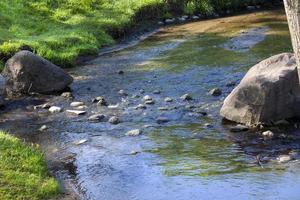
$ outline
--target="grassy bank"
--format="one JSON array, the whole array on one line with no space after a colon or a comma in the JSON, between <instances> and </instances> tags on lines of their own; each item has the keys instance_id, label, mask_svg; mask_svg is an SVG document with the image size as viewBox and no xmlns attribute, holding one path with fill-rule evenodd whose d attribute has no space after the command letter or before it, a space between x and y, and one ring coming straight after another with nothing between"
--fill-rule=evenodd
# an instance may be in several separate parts
<instances>
[{"instance_id":1,"label":"grassy bank","mask_svg":"<svg viewBox=\"0 0 300 200\"><path fill-rule=\"evenodd\" d=\"M49 199L55 196L59 191L59 186L55 179L51 178L48 174L46 163L44 159L43 155L37 148L25 145L23 142L18 139L3 132L0 132L0 194L1 200L28 200Z\"/></svg>"},{"instance_id":2,"label":"grassy bank","mask_svg":"<svg viewBox=\"0 0 300 200\"><path fill-rule=\"evenodd\" d=\"M243 9L248 5L254 5L273 2L264 0L168 0L65 0L0 0L0 6L1 10L0 15L0 69L7 59L22 47L28 46L38 54L61 66L65 67L74 65L78 55L95 54L99 48L113 44L116 38L121 36L135 25L142 21L156 20L171 17L177 14L200 14L203 16L207 16L217 13L223 13L229 10L238 10Z\"/></svg>"}]
</instances>

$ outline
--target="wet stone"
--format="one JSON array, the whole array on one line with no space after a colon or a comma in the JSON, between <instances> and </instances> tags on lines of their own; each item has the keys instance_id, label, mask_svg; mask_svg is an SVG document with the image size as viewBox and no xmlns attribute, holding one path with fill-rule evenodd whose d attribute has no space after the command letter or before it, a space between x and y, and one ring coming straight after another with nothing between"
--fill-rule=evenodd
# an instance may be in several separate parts
<instances>
[{"instance_id":1,"label":"wet stone","mask_svg":"<svg viewBox=\"0 0 300 200\"><path fill-rule=\"evenodd\" d=\"M118 94L122 96L127 96L128 94L123 90L119 90Z\"/></svg>"},{"instance_id":2,"label":"wet stone","mask_svg":"<svg viewBox=\"0 0 300 200\"><path fill-rule=\"evenodd\" d=\"M67 113L75 115L82 115L86 114L86 111L74 110L66 110Z\"/></svg>"},{"instance_id":3,"label":"wet stone","mask_svg":"<svg viewBox=\"0 0 300 200\"><path fill-rule=\"evenodd\" d=\"M124 71L122 70L120 70L116 72L120 75L123 75L124 73Z\"/></svg>"},{"instance_id":4,"label":"wet stone","mask_svg":"<svg viewBox=\"0 0 300 200\"><path fill-rule=\"evenodd\" d=\"M79 106L74 109L80 110L84 110L88 108L87 106L83 105L84 106Z\"/></svg>"},{"instance_id":5,"label":"wet stone","mask_svg":"<svg viewBox=\"0 0 300 200\"><path fill-rule=\"evenodd\" d=\"M231 132L242 132L250 130L249 129L249 127L244 125L239 124L231 128L230 129Z\"/></svg>"},{"instance_id":6,"label":"wet stone","mask_svg":"<svg viewBox=\"0 0 300 200\"><path fill-rule=\"evenodd\" d=\"M155 90L154 89L153 94L160 94L162 92L159 90Z\"/></svg>"},{"instance_id":7,"label":"wet stone","mask_svg":"<svg viewBox=\"0 0 300 200\"><path fill-rule=\"evenodd\" d=\"M172 98L168 97L167 97L163 100L166 102L172 102L174 100Z\"/></svg>"},{"instance_id":8,"label":"wet stone","mask_svg":"<svg viewBox=\"0 0 300 200\"><path fill-rule=\"evenodd\" d=\"M261 134L265 137L269 137L270 138L274 136L274 133L271 131L269 130L264 132Z\"/></svg>"},{"instance_id":9,"label":"wet stone","mask_svg":"<svg viewBox=\"0 0 300 200\"><path fill-rule=\"evenodd\" d=\"M193 99L190 94L185 94L181 96L180 99L184 101L189 101L193 100Z\"/></svg>"},{"instance_id":10,"label":"wet stone","mask_svg":"<svg viewBox=\"0 0 300 200\"><path fill-rule=\"evenodd\" d=\"M93 114L95 115L91 115L88 119L89 121L96 122L100 122L104 120L105 118L105 116L101 114Z\"/></svg>"},{"instance_id":11,"label":"wet stone","mask_svg":"<svg viewBox=\"0 0 300 200\"><path fill-rule=\"evenodd\" d=\"M48 127L46 125L44 125L42 126L38 129L41 133L42 132L48 129Z\"/></svg>"},{"instance_id":12,"label":"wet stone","mask_svg":"<svg viewBox=\"0 0 300 200\"><path fill-rule=\"evenodd\" d=\"M57 106L52 106L49 108L49 112L53 113L57 113L62 112L62 108Z\"/></svg>"},{"instance_id":13,"label":"wet stone","mask_svg":"<svg viewBox=\"0 0 300 200\"><path fill-rule=\"evenodd\" d=\"M209 91L209 93L210 95L215 96L220 96L222 94L222 90L218 88L215 88Z\"/></svg>"},{"instance_id":14,"label":"wet stone","mask_svg":"<svg viewBox=\"0 0 300 200\"><path fill-rule=\"evenodd\" d=\"M144 101L148 101L152 100L152 97L148 95L144 96L143 99Z\"/></svg>"},{"instance_id":15,"label":"wet stone","mask_svg":"<svg viewBox=\"0 0 300 200\"><path fill-rule=\"evenodd\" d=\"M150 105L156 104L155 103L155 101L153 100L149 100L145 101L145 104Z\"/></svg>"},{"instance_id":16,"label":"wet stone","mask_svg":"<svg viewBox=\"0 0 300 200\"><path fill-rule=\"evenodd\" d=\"M138 105L137 105L135 109L137 110L140 109L146 109L148 107L144 106L146 105L140 104Z\"/></svg>"},{"instance_id":17,"label":"wet stone","mask_svg":"<svg viewBox=\"0 0 300 200\"><path fill-rule=\"evenodd\" d=\"M82 106L85 104L82 102L73 102L69 105L72 107L77 107Z\"/></svg>"},{"instance_id":18,"label":"wet stone","mask_svg":"<svg viewBox=\"0 0 300 200\"><path fill-rule=\"evenodd\" d=\"M73 98L73 96L71 92L63 92L61 95L62 97L67 98Z\"/></svg>"},{"instance_id":19,"label":"wet stone","mask_svg":"<svg viewBox=\"0 0 300 200\"><path fill-rule=\"evenodd\" d=\"M52 106L48 103L44 103L46 104L42 104L40 105L34 106L34 110L39 109L48 109Z\"/></svg>"},{"instance_id":20,"label":"wet stone","mask_svg":"<svg viewBox=\"0 0 300 200\"><path fill-rule=\"evenodd\" d=\"M139 90L140 94L144 94L145 92L145 90L143 89L141 89Z\"/></svg>"},{"instance_id":21,"label":"wet stone","mask_svg":"<svg viewBox=\"0 0 300 200\"><path fill-rule=\"evenodd\" d=\"M136 129L128 131L125 135L128 136L138 136L142 134L142 131L139 129Z\"/></svg>"},{"instance_id":22,"label":"wet stone","mask_svg":"<svg viewBox=\"0 0 300 200\"><path fill-rule=\"evenodd\" d=\"M118 117L114 116L110 118L108 122L111 124L114 124L115 125L120 123L120 121Z\"/></svg>"},{"instance_id":23,"label":"wet stone","mask_svg":"<svg viewBox=\"0 0 300 200\"><path fill-rule=\"evenodd\" d=\"M280 155L277 159L277 161L281 163L285 163L293 160L294 159L292 155Z\"/></svg>"},{"instance_id":24,"label":"wet stone","mask_svg":"<svg viewBox=\"0 0 300 200\"><path fill-rule=\"evenodd\" d=\"M170 121L168 118L164 117L160 117L155 121L159 124L161 124L166 123Z\"/></svg>"}]
</instances>

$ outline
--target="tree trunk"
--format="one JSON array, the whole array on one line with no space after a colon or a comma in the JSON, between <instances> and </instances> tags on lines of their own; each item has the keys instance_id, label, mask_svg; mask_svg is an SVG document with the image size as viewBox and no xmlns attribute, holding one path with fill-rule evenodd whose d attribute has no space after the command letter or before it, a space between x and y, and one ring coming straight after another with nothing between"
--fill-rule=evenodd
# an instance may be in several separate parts
<instances>
[{"instance_id":1,"label":"tree trunk","mask_svg":"<svg viewBox=\"0 0 300 200\"><path fill-rule=\"evenodd\" d=\"M292 41L293 49L295 54L296 62L297 62L299 79L300 81L300 0L284 0L284 2L286 13L290 31Z\"/></svg>"}]
</instances>

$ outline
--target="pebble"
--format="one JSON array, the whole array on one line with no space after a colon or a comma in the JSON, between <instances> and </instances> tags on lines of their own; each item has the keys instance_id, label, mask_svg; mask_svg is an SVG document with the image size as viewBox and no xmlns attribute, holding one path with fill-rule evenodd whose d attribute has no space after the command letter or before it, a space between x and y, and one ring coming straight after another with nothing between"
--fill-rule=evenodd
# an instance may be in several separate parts
<instances>
[{"instance_id":1,"label":"pebble","mask_svg":"<svg viewBox=\"0 0 300 200\"><path fill-rule=\"evenodd\" d=\"M143 93L144 95L145 91L144 89L140 89L139 91L142 95Z\"/></svg>"},{"instance_id":2,"label":"pebble","mask_svg":"<svg viewBox=\"0 0 300 200\"><path fill-rule=\"evenodd\" d=\"M277 159L277 161L281 163L285 163L290 161L294 159L293 158L291 155L280 155Z\"/></svg>"},{"instance_id":3,"label":"pebble","mask_svg":"<svg viewBox=\"0 0 300 200\"><path fill-rule=\"evenodd\" d=\"M169 110L169 107L159 107L158 110L165 111Z\"/></svg>"},{"instance_id":4,"label":"pebble","mask_svg":"<svg viewBox=\"0 0 300 200\"><path fill-rule=\"evenodd\" d=\"M145 104L150 105L156 104L155 103L155 101L153 100L149 100L145 101Z\"/></svg>"},{"instance_id":5,"label":"pebble","mask_svg":"<svg viewBox=\"0 0 300 200\"><path fill-rule=\"evenodd\" d=\"M114 104L116 105L109 105L108 108L111 109L115 109L119 107L119 104Z\"/></svg>"},{"instance_id":6,"label":"pebble","mask_svg":"<svg viewBox=\"0 0 300 200\"><path fill-rule=\"evenodd\" d=\"M160 117L155 121L159 124L161 124L169 122L169 119L164 117Z\"/></svg>"},{"instance_id":7,"label":"pebble","mask_svg":"<svg viewBox=\"0 0 300 200\"><path fill-rule=\"evenodd\" d=\"M53 113L57 113L62 112L62 108L57 106L52 106L49 108L49 112Z\"/></svg>"},{"instance_id":8,"label":"pebble","mask_svg":"<svg viewBox=\"0 0 300 200\"><path fill-rule=\"evenodd\" d=\"M93 114L95 115L91 115L88 119L89 121L98 122L99 122L105 119L105 116L101 114Z\"/></svg>"},{"instance_id":9,"label":"pebble","mask_svg":"<svg viewBox=\"0 0 300 200\"><path fill-rule=\"evenodd\" d=\"M162 92L159 90L155 90L154 89L153 94L160 94Z\"/></svg>"},{"instance_id":10,"label":"pebble","mask_svg":"<svg viewBox=\"0 0 300 200\"><path fill-rule=\"evenodd\" d=\"M204 126L207 128L212 128L213 126L213 125L209 123L205 123Z\"/></svg>"},{"instance_id":11,"label":"pebble","mask_svg":"<svg viewBox=\"0 0 300 200\"><path fill-rule=\"evenodd\" d=\"M164 25L164 22L160 21L159 20L158 25Z\"/></svg>"},{"instance_id":12,"label":"pebble","mask_svg":"<svg viewBox=\"0 0 300 200\"><path fill-rule=\"evenodd\" d=\"M72 107L75 107L82 106L85 104L82 102L73 102L69 105Z\"/></svg>"},{"instance_id":13,"label":"pebble","mask_svg":"<svg viewBox=\"0 0 300 200\"><path fill-rule=\"evenodd\" d=\"M148 95L144 96L143 99L144 101L148 101L152 100L152 97Z\"/></svg>"},{"instance_id":14,"label":"pebble","mask_svg":"<svg viewBox=\"0 0 300 200\"><path fill-rule=\"evenodd\" d=\"M250 128L244 125L239 124L231 128L230 129L231 132L242 132L250 130L248 129Z\"/></svg>"},{"instance_id":15,"label":"pebble","mask_svg":"<svg viewBox=\"0 0 300 200\"><path fill-rule=\"evenodd\" d=\"M123 96L127 96L128 94L123 90L119 90L118 94Z\"/></svg>"},{"instance_id":16,"label":"pebble","mask_svg":"<svg viewBox=\"0 0 300 200\"><path fill-rule=\"evenodd\" d=\"M141 152L137 151L134 150L130 152L129 155L136 155L140 153Z\"/></svg>"},{"instance_id":17,"label":"pebble","mask_svg":"<svg viewBox=\"0 0 300 200\"><path fill-rule=\"evenodd\" d=\"M136 95L132 95L132 98L136 99L141 97L139 96L141 95L134 94Z\"/></svg>"},{"instance_id":18,"label":"pebble","mask_svg":"<svg viewBox=\"0 0 300 200\"><path fill-rule=\"evenodd\" d=\"M83 105L84 106L79 106L75 108L79 110L84 110L88 108L87 106Z\"/></svg>"},{"instance_id":19,"label":"pebble","mask_svg":"<svg viewBox=\"0 0 300 200\"><path fill-rule=\"evenodd\" d=\"M271 131L269 130L264 132L261 134L265 137L270 137L270 138L274 136L274 133Z\"/></svg>"},{"instance_id":20,"label":"pebble","mask_svg":"<svg viewBox=\"0 0 300 200\"><path fill-rule=\"evenodd\" d=\"M101 99L97 102L97 105L102 106L107 106L108 105L105 99L103 98Z\"/></svg>"},{"instance_id":21,"label":"pebble","mask_svg":"<svg viewBox=\"0 0 300 200\"><path fill-rule=\"evenodd\" d=\"M46 104L43 104L35 106L34 107L35 111L37 109L43 108L41 109L48 109L52 106L48 103L44 103Z\"/></svg>"},{"instance_id":22,"label":"pebble","mask_svg":"<svg viewBox=\"0 0 300 200\"><path fill-rule=\"evenodd\" d=\"M172 102L174 100L172 98L168 97L167 97L163 100L166 102Z\"/></svg>"},{"instance_id":23,"label":"pebble","mask_svg":"<svg viewBox=\"0 0 300 200\"><path fill-rule=\"evenodd\" d=\"M73 143L76 145L80 145L85 143L89 140L85 139L81 139L83 140L80 140L76 142Z\"/></svg>"},{"instance_id":24,"label":"pebble","mask_svg":"<svg viewBox=\"0 0 300 200\"><path fill-rule=\"evenodd\" d=\"M146 109L148 107L144 106L146 105L140 104L138 105L137 105L135 109L137 110L140 109Z\"/></svg>"},{"instance_id":25,"label":"pebble","mask_svg":"<svg viewBox=\"0 0 300 200\"><path fill-rule=\"evenodd\" d=\"M142 132L140 129L135 129L130 131L129 131L124 135L129 136L138 136L143 133Z\"/></svg>"},{"instance_id":26,"label":"pebble","mask_svg":"<svg viewBox=\"0 0 300 200\"><path fill-rule=\"evenodd\" d=\"M180 99L182 99L184 101L188 101L193 100L193 99L190 94L185 94L181 96Z\"/></svg>"},{"instance_id":27,"label":"pebble","mask_svg":"<svg viewBox=\"0 0 300 200\"><path fill-rule=\"evenodd\" d=\"M201 18L200 17L195 15L193 16L192 17L193 20L197 20Z\"/></svg>"},{"instance_id":28,"label":"pebble","mask_svg":"<svg viewBox=\"0 0 300 200\"><path fill-rule=\"evenodd\" d=\"M118 117L114 116L110 118L108 122L111 124L114 124L115 125L120 123L120 121Z\"/></svg>"},{"instance_id":29,"label":"pebble","mask_svg":"<svg viewBox=\"0 0 300 200\"><path fill-rule=\"evenodd\" d=\"M66 110L66 112L71 114L78 115L82 115L86 114L86 111L72 110Z\"/></svg>"},{"instance_id":30,"label":"pebble","mask_svg":"<svg viewBox=\"0 0 300 200\"><path fill-rule=\"evenodd\" d=\"M63 97L68 98L73 98L73 96L71 92L64 92L60 95Z\"/></svg>"},{"instance_id":31,"label":"pebble","mask_svg":"<svg viewBox=\"0 0 300 200\"><path fill-rule=\"evenodd\" d=\"M41 131L41 132L46 130L47 129L49 128L45 125L42 126L37 130Z\"/></svg>"},{"instance_id":32,"label":"pebble","mask_svg":"<svg viewBox=\"0 0 300 200\"><path fill-rule=\"evenodd\" d=\"M124 73L124 71L123 70L119 70L117 73L120 75L123 75Z\"/></svg>"},{"instance_id":33,"label":"pebble","mask_svg":"<svg viewBox=\"0 0 300 200\"><path fill-rule=\"evenodd\" d=\"M215 88L209 91L209 93L210 95L215 96L220 96L222 94L222 90L218 88Z\"/></svg>"}]
</instances>

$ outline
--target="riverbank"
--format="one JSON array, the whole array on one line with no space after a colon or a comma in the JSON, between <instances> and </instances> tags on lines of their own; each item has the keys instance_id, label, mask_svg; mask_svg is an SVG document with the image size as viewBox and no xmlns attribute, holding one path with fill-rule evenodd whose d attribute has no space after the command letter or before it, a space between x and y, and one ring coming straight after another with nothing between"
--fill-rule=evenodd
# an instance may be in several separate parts
<instances>
[{"instance_id":1,"label":"riverbank","mask_svg":"<svg viewBox=\"0 0 300 200\"><path fill-rule=\"evenodd\" d=\"M0 131L0 167L1 171L0 176L0 196L2 200L21 199L28 199L32 200L45 199L50 199L58 195L60 189L58 184L55 179L49 176L46 162L42 153L37 147L32 144L32 147L25 144L20 140L4 132Z\"/></svg>"},{"instance_id":2,"label":"riverbank","mask_svg":"<svg viewBox=\"0 0 300 200\"><path fill-rule=\"evenodd\" d=\"M42 0L36 1L30 0L26 1L22 0L6 0L0 2L1 11L0 16L2 20L0 20L0 69L3 68L5 61L12 55L20 49L30 49L39 55L62 67L67 67L76 65L76 61L79 56L96 55L99 49L113 44L127 36L137 32L142 33L148 32L158 27L158 21L186 14L192 17L195 14L196 19L214 17L235 13L238 8L246 10L248 5L256 5L250 1L246 3L238 3L227 6L222 4L208 4L201 9L201 4L198 5L191 3L184 5L177 5L181 10L174 11L171 1L167 3L161 0L144 0L140 1L136 0L129 1L119 0L112 3L109 1L102 1L99 3L92 1L61 1L47 2ZM257 7L253 6L248 9L257 9Z\"/></svg>"}]
</instances>

